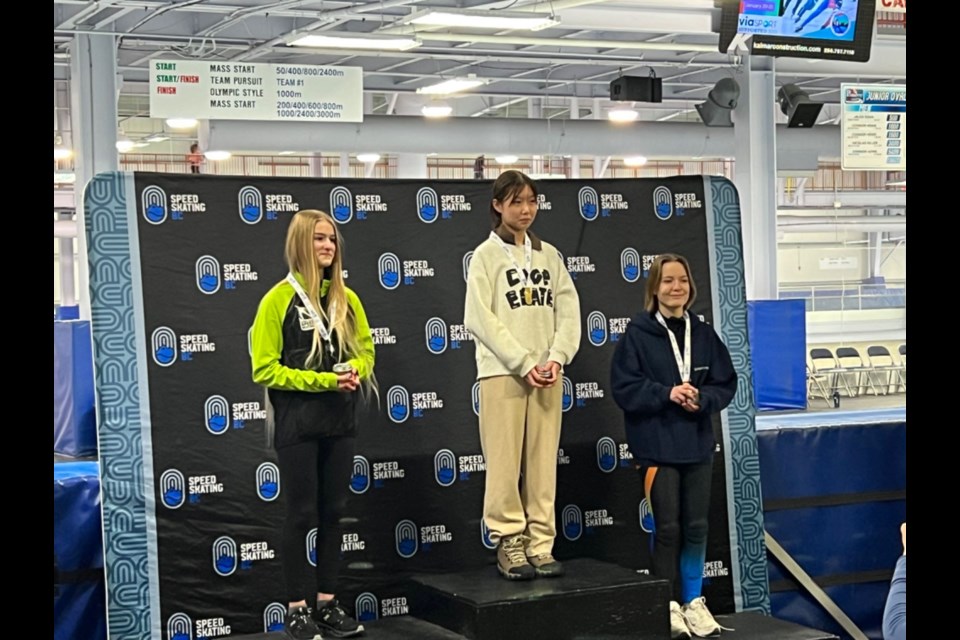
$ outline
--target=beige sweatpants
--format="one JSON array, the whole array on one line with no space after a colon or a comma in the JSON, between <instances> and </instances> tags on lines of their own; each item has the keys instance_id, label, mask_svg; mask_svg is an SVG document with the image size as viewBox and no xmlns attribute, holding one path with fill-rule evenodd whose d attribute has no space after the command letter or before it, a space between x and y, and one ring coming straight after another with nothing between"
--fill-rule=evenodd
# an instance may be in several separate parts
<instances>
[{"instance_id":1,"label":"beige sweatpants","mask_svg":"<svg viewBox=\"0 0 960 640\"><path fill-rule=\"evenodd\" d=\"M527 555L551 553L556 534L555 507L557 460L561 426L562 386L559 381L548 389L532 388L519 376L496 376L480 380L480 435L486 470L483 516L493 542L498 542L500 538L523 534L530 538Z\"/></svg>"}]
</instances>

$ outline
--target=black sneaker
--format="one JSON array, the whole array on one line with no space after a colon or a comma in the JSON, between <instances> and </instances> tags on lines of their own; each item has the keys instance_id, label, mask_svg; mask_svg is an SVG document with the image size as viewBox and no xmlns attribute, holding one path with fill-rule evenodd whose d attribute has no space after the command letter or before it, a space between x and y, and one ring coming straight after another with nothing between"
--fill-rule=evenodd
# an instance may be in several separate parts
<instances>
[{"instance_id":1,"label":"black sneaker","mask_svg":"<svg viewBox=\"0 0 960 640\"><path fill-rule=\"evenodd\" d=\"M284 629L287 636L295 640L322 640L321 632L317 625L314 621L312 616L312 612L308 607L302 606L294 609L286 614L284 621Z\"/></svg>"},{"instance_id":2,"label":"black sneaker","mask_svg":"<svg viewBox=\"0 0 960 640\"><path fill-rule=\"evenodd\" d=\"M317 626L327 635L338 638L347 638L361 635L364 631L364 627L356 622L339 604L336 599L332 599L316 609L313 614Z\"/></svg>"}]
</instances>

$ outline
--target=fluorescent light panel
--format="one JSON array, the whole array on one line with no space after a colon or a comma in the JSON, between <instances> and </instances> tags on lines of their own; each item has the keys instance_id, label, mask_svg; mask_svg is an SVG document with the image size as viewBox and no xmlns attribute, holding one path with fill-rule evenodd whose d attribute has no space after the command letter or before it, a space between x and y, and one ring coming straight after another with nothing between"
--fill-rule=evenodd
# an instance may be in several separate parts
<instances>
[{"instance_id":1,"label":"fluorescent light panel","mask_svg":"<svg viewBox=\"0 0 960 640\"><path fill-rule=\"evenodd\" d=\"M404 20L405 23L426 26L436 26L510 30L526 30L537 31L559 24L559 19L552 15L543 13L511 12L492 10L485 11L455 10L428 10L423 12L416 13Z\"/></svg>"},{"instance_id":2,"label":"fluorescent light panel","mask_svg":"<svg viewBox=\"0 0 960 640\"><path fill-rule=\"evenodd\" d=\"M220 161L229 159L232 155L230 151L212 150L204 153L205 158L212 161Z\"/></svg>"},{"instance_id":3,"label":"fluorescent light panel","mask_svg":"<svg viewBox=\"0 0 960 640\"><path fill-rule=\"evenodd\" d=\"M447 95L478 87L486 83L485 81L477 78L454 78L429 86L419 88L415 91L419 94Z\"/></svg>"},{"instance_id":4,"label":"fluorescent light panel","mask_svg":"<svg viewBox=\"0 0 960 640\"><path fill-rule=\"evenodd\" d=\"M377 163L380 159L380 155L376 153L362 153L356 155L357 160L364 163Z\"/></svg>"},{"instance_id":5,"label":"fluorescent light panel","mask_svg":"<svg viewBox=\"0 0 960 640\"><path fill-rule=\"evenodd\" d=\"M515 155L499 155L495 157L495 161L499 164L509 165L517 162L519 158Z\"/></svg>"},{"instance_id":6,"label":"fluorescent light panel","mask_svg":"<svg viewBox=\"0 0 960 640\"><path fill-rule=\"evenodd\" d=\"M369 35L347 36L306 34L296 37L288 42L288 46L310 47L318 48L355 49L404 51L421 46L421 41L411 38L386 38Z\"/></svg>"}]
</instances>

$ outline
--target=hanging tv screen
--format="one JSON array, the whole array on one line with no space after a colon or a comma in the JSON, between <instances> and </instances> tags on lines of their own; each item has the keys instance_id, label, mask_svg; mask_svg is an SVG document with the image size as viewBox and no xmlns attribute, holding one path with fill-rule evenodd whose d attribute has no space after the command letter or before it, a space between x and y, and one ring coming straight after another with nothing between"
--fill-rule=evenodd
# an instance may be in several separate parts
<instances>
[{"instance_id":1,"label":"hanging tv screen","mask_svg":"<svg viewBox=\"0 0 960 640\"><path fill-rule=\"evenodd\" d=\"M721 52L787 57L799 57L864 62L869 61L874 27L875 0L724 0L721 13L719 48Z\"/></svg>"}]
</instances>

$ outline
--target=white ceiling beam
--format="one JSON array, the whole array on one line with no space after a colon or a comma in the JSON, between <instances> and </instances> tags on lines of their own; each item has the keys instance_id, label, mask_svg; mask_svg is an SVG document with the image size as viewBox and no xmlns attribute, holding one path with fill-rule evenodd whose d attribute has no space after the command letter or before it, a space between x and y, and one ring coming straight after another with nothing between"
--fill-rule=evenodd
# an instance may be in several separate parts
<instances>
[{"instance_id":1,"label":"white ceiling beam","mask_svg":"<svg viewBox=\"0 0 960 640\"><path fill-rule=\"evenodd\" d=\"M209 144L214 148L248 151L274 151L278 149L394 153L461 153L505 151L496 147L508 145L513 153L604 155L633 155L640 153L651 159L692 157L721 158L734 156L734 128L706 128L700 123L659 123L644 121L622 126L603 120L565 120L562 127L541 120L518 118L454 118L431 120L416 116L368 116L362 124L348 123L285 122L263 121L251 128L246 121L209 121ZM840 153L840 132L837 126L823 126L810 129L790 129L779 125L776 136L779 147L792 153L813 153L825 160L837 160Z\"/></svg>"},{"instance_id":2,"label":"white ceiling beam","mask_svg":"<svg viewBox=\"0 0 960 640\"><path fill-rule=\"evenodd\" d=\"M92 2L83 8L61 24L56 28L70 29L82 24L86 19L104 9L108 9L115 4L115 0L103 0L99 2Z\"/></svg>"},{"instance_id":3,"label":"white ceiling beam","mask_svg":"<svg viewBox=\"0 0 960 640\"><path fill-rule=\"evenodd\" d=\"M177 7L175 11L181 13L231 14L241 10L249 9L251 5L238 5L215 3L200 3L196 4ZM171 2L158 0L118 0L113 6L129 8L133 10L148 11L164 8L169 6ZM270 10L269 15L279 17L316 19L324 14L325 10L317 9L285 9L280 8ZM325 1L323 5L329 9L348 8L356 5L352 2L344 2L337 0ZM94 5L98 3L90 0L54 0L54 5Z\"/></svg>"},{"instance_id":4,"label":"white ceiling beam","mask_svg":"<svg viewBox=\"0 0 960 640\"><path fill-rule=\"evenodd\" d=\"M417 37L424 41L461 42L517 45L550 46L566 48L585 48L621 50L668 51L719 53L716 45L683 43L643 42L645 41L565 38L551 38L531 36L503 36L455 33L417 33Z\"/></svg>"},{"instance_id":5,"label":"white ceiling beam","mask_svg":"<svg viewBox=\"0 0 960 640\"><path fill-rule=\"evenodd\" d=\"M583 29L605 32L618 32L623 31L649 33L700 34L715 35L712 29L711 9L684 10L676 8L678 3L671 3L673 7L666 7L654 10L619 10L603 6L580 9L569 9L563 12L561 24L563 28Z\"/></svg>"}]
</instances>

